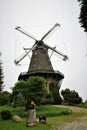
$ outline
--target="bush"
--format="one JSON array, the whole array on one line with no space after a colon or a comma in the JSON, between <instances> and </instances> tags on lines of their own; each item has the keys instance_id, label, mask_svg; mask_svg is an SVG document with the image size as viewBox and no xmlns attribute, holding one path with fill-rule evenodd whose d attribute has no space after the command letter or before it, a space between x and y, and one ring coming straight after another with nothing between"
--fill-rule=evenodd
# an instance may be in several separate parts
<instances>
[{"instance_id":1,"label":"bush","mask_svg":"<svg viewBox=\"0 0 87 130\"><path fill-rule=\"evenodd\" d=\"M1 117L3 120L10 119L11 119L12 116L10 111L8 110L2 110L1 113Z\"/></svg>"}]
</instances>

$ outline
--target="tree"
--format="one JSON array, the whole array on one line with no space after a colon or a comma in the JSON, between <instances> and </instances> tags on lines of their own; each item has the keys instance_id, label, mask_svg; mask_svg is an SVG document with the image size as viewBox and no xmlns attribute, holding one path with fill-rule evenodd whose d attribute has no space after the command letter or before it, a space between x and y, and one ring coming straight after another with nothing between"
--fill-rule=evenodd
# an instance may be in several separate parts
<instances>
[{"instance_id":1,"label":"tree","mask_svg":"<svg viewBox=\"0 0 87 130\"><path fill-rule=\"evenodd\" d=\"M3 78L4 78L3 74L2 63L0 59L0 95L2 92L4 87L3 82L4 84Z\"/></svg>"},{"instance_id":2,"label":"tree","mask_svg":"<svg viewBox=\"0 0 87 130\"><path fill-rule=\"evenodd\" d=\"M80 3L81 8L80 9L80 16L79 17L80 21L79 22L81 23L81 27L83 27L85 32L87 32L87 0L78 0Z\"/></svg>"},{"instance_id":3,"label":"tree","mask_svg":"<svg viewBox=\"0 0 87 130\"><path fill-rule=\"evenodd\" d=\"M11 97L10 97L12 102L14 106L18 106L25 105L27 101L26 100L26 96L27 98L26 94L28 90L27 89L26 82L22 80L18 81L15 85L12 90L12 94Z\"/></svg>"},{"instance_id":4,"label":"tree","mask_svg":"<svg viewBox=\"0 0 87 130\"><path fill-rule=\"evenodd\" d=\"M11 97L13 100L14 105L20 105L22 101L23 103L25 98L25 103L30 101L34 101L37 105L41 103L41 101L44 96L44 95L46 92L45 79L43 77L35 76L31 76L27 81L21 80L16 83L12 90L13 90L12 93L12 97ZM21 100L22 99L24 100Z\"/></svg>"},{"instance_id":5,"label":"tree","mask_svg":"<svg viewBox=\"0 0 87 130\"><path fill-rule=\"evenodd\" d=\"M4 105L10 103L10 93L7 91L3 91L0 96L0 105Z\"/></svg>"},{"instance_id":6,"label":"tree","mask_svg":"<svg viewBox=\"0 0 87 130\"><path fill-rule=\"evenodd\" d=\"M74 91L76 90L71 90L67 88L66 89L61 91L61 93L63 97L65 103L68 103L68 105L78 104L82 102L82 98L79 96L78 92Z\"/></svg>"},{"instance_id":7,"label":"tree","mask_svg":"<svg viewBox=\"0 0 87 130\"><path fill-rule=\"evenodd\" d=\"M55 83L51 83L50 86L50 91L54 100L54 104L61 104L62 103L62 99L59 92L60 87L57 87L59 86Z\"/></svg>"},{"instance_id":8,"label":"tree","mask_svg":"<svg viewBox=\"0 0 87 130\"><path fill-rule=\"evenodd\" d=\"M22 94L25 98L26 96L26 89L27 89L26 85L26 81L22 80L21 80L16 83L15 84L12 90L13 92L12 93L13 97L17 96L18 94Z\"/></svg>"},{"instance_id":9,"label":"tree","mask_svg":"<svg viewBox=\"0 0 87 130\"><path fill-rule=\"evenodd\" d=\"M39 76L31 76L27 81L27 86L29 89L29 95L28 93L29 98L28 96L29 99L34 101L37 105L41 104L41 101L45 94L47 90L46 89L46 83L45 85L46 82L44 78Z\"/></svg>"}]
</instances>

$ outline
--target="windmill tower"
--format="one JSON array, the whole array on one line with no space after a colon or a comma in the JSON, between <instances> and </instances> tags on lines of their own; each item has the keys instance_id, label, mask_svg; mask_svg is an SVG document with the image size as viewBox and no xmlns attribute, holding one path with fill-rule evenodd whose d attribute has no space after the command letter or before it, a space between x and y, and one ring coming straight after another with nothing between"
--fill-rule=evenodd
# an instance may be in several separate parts
<instances>
[{"instance_id":1,"label":"windmill tower","mask_svg":"<svg viewBox=\"0 0 87 130\"><path fill-rule=\"evenodd\" d=\"M19 78L18 76L18 80L23 79L23 80L27 80L30 76L41 76L45 78L46 80L46 84L48 92L49 92L49 84L53 82L57 83L60 88L62 81L64 77L64 74L60 73L62 72L56 71L54 70L52 65L51 62L50 58L48 54L48 51L49 49L55 52L59 55L60 55L62 59L66 61L68 58L68 56L58 51L54 48L51 47L46 44L45 44L43 40L57 27L60 26L57 22L41 39L42 40L38 40L33 36L27 33L26 32L25 30L20 27L16 27L15 29L19 31L25 35L31 38L35 41L34 46L33 44L32 48L28 49L30 48L24 48L25 52L21 57L15 60L15 64L19 64L19 62L32 51L32 54L30 64L27 72L24 72L20 73Z\"/></svg>"}]
</instances>

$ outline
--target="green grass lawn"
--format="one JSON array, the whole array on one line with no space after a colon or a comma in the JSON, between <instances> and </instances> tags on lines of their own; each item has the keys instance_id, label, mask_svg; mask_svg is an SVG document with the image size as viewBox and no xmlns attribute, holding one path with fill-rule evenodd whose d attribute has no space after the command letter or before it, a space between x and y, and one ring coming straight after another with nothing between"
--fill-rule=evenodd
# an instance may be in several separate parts
<instances>
[{"instance_id":1,"label":"green grass lawn","mask_svg":"<svg viewBox=\"0 0 87 130\"><path fill-rule=\"evenodd\" d=\"M41 125L43 124L36 123L36 125L30 128L28 127L26 127L26 117L25 119L24 117L22 122L15 122L11 120L3 120L5 121L1 120L0 121L0 130L29 130L27 129L35 130L49 130L51 127L51 125L47 123L48 124Z\"/></svg>"},{"instance_id":2,"label":"green grass lawn","mask_svg":"<svg viewBox=\"0 0 87 130\"><path fill-rule=\"evenodd\" d=\"M39 106L36 106L36 111L37 119L40 115L44 115L42 114L46 115L47 121L47 123L45 124L40 124L38 121L34 127L28 129L35 130L50 130L50 129L52 126L53 125L59 124L57 123L60 122L60 117L62 117L61 119L64 117L68 117L72 112L69 110L71 109L65 108L56 107L52 105L43 105ZM12 120L2 120L0 117L0 130L27 130L28 128L26 126L26 117L27 112L23 106L23 108L21 107L22 108L18 107L14 108L10 106L6 105L8 106L0 106L0 111L5 110L10 110L12 114L13 115L18 114L20 115L21 113L24 117L25 115L25 117L21 118L24 120L21 122L15 122Z\"/></svg>"},{"instance_id":3,"label":"green grass lawn","mask_svg":"<svg viewBox=\"0 0 87 130\"><path fill-rule=\"evenodd\" d=\"M52 105L40 105L42 106L37 106L35 107L37 116L38 117L44 114L45 116L49 117L63 115L68 115L72 113L70 110L71 109L65 108L56 107ZM6 105L7 106L0 106L0 112L3 110L10 110L13 116L14 115L18 115L22 117L26 117L27 113L27 110L26 112L25 107L16 107L14 108L10 106Z\"/></svg>"},{"instance_id":4,"label":"green grass lawn","mask_svg":"<svg viewBox=\"0 0 87 130\"><path fill-rule=\"evenodd\" d=\"M36 110L37 118L37 120L39 116L43 114L45 114L47 119L47 123L45 124L41 124L38 122L36 122L36 125L32 127L28 128L27 126L26 128L26 116L21 118L24 120L21 122L15 122L12 120L2 120L0 117L0 130L29 130L27 129L34 130L49 130L53 127L51 126L57 126L65 122L70 122L78 118L79 117L87 115L87 112L85 113L84 109L83 112L79 113L81 112L71 112L70 109L66 108L58 107L51 105L43 105L41 106L36 106ZM20 107L14 108L10 106L0 106L0 111L3 110L10 110L12 113L12 115L18 114L18 112L22 112L26 114L27 114L27 110L26 112L24 108L25 107L21 108ZM71 113L68 112L70 111Z\"/></svg>"},{"instance_id":5,"label":"green grass lawn","mask_svg":"<svg viewBox=\"0 0 87 130\"><path fill-rule=\"evenodd\" d=\"M76 119L78 117L83 115L79 115L79 113L73 113L70 115L65 116L67 115L65 115L53 117L47 117L47 123L45 124L41 124L37 122L35 126L30 128L26 127L26 117L25 119L24 117L22 122L15 122L11 120L1 120L0 118L0 130L29 130L27 129L34 130L49 130L53 127L51 126L57 126L65 122L70 122Z\"/></svg>"}]
</instances>

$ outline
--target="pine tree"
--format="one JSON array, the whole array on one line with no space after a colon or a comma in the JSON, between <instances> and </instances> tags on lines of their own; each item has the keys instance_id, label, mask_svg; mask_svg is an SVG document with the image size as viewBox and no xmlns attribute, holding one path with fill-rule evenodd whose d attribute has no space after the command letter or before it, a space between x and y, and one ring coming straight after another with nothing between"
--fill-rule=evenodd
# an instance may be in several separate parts
<instances>
[{"instance_id":1,"label":"pine tree","mask_svg":"<svg viewBox=\"0 0 87 130\"><path fill-rule=\"evenodd\" d=\"M2 92L4 87L3 82L4 84L3 80L4 76L3 75L2 63L0 59L0 95Z\"/></svg>"},{"instance_id":2,"label":"pine tree","mask_svg":"<svg viewBox=\"0 0 87 130\"><path fill-rule=\"evenodd\" d=\"M85 32L87 32L87 0L78 0L80 3L80 8L81 6L80 11L79 20L81 21L79 21L81 25L81 27L83 27Z\"/></svg>"}]
</instances>

